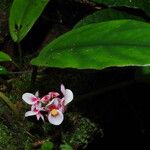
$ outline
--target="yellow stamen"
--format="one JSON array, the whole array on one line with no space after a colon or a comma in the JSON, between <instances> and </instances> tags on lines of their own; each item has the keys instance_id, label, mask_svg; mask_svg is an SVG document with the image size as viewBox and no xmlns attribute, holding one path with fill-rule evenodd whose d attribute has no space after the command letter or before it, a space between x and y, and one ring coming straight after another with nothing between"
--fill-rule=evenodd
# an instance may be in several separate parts
<instances>
[{"instance_id":1,"label":"yellow stamen","mask_svg":"<svg viewBox=\"0 0 150 150\"><path fill-rule=\"evenodd\" d=\"M58 113L57 109L54 109L50 112L52 116L57 116L58 114Z\"/></svg>"}]
</instances>

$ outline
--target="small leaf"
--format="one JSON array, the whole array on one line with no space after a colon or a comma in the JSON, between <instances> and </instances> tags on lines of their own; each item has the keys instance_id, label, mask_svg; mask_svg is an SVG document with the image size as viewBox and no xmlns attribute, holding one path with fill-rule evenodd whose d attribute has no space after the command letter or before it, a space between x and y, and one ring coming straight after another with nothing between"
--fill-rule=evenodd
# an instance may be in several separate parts
<instances>
[{"instance_id":1,"label":"small leaf","mask_svg":"<svg viewBox=\"0 0 150 150\"><path fill-rule=\"evenodd\" d=\"M32 27L33 25L41 14L49 0L14 0L10 11L9 22L9 28L12 39L16 42L20 42L26 35Z\"/></svg>"},{"instance_id":2,"label":"small leaf","mask_svg":"<svg viewBox=\"0 0 150 150\"><path fill-rule=\"evenodd\" d=\"M8 74L8 73L7 69L2 66L0 66L0 75L7 74Z\"/></svg>"},{"instance_id":3,"label":"small leaf","mask_svg":"<svg viewBox=\"0 0 150 150\"><path fill-rule=\"evenodd\" d=\"M61 36L46 46L41 52L38 57L32 60L31 62L33 65L49 67L69 68L88 69L102 69L107 67L118 66L146 66L150 65L150 24L133 20L115 20L111 21L93 24L84 26L73 30Z\"/></svg>"},{"instance_id":4,"label":"small leaf","mask_svg":"<svg viewBox=\"0 0 150 150\"><path fill-rule=\"evenodd\" d=\"M100 4L104 4L110 7L120 7L124 6L126 7L133 8L137 9L137 8L142 10L146 12L146 14L150 16L150 1L146 0L90 0L92 1Z\"/></svg>"},{"instance_id":5,"label":"small leaf","mask_svg":"<svg viewBox=\"0 0 150 150\"><path fill-rule=\"evenodd\" d=\"M0 62L5 61L12 61L12 60L9 55L1 51L0 52Z\"/></svg>"},{"instance_id":6,"label":"small leaf","mask_svg":"<svg viewBox=\"0 0 150 150\"><path fill-rule=\"evenodd\" d=\"M43 144L42 145L41 150L52 150L53 148L53 143L49 141L47 141Z\"/></svg>"},{"instance_id":7,"label":"small leaf","mask_svg":"<svg viewBox=\"0 0 150 150\"><path fill-rule=\"evenodd\" d=\"M140 17L132 15L128 13L113 9L109 8L107 9L106 9L94 12L94 13L84 18L75 25L74 28L76 28L86 25L93 23L98 23L111 20L127 19L132 19L142 21L144 21L144 19Z\"/></svg>"},{"instance_id":8,"label":"small leaf","mask_svg":"<svg viewBox=\"0 0 150 150\"><path fill-rule=\"evenodd\" d=\"M62 144L61 146L60 144L60 150L73 150L73 149L70 145L66 144Z\"/></svg>"}]
</instances>

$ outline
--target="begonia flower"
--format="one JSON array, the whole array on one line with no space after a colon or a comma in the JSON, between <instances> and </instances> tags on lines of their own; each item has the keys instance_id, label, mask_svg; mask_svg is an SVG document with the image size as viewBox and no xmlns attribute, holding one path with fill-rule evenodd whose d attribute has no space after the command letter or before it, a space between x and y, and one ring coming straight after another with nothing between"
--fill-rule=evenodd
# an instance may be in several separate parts
<instances>
[{"instance_id":1,"label":"begonia flower","mask_svg":"<svg viewBox=\"0 0 150 150\"><path fill-rule=\"evenodd\" d=\"M62 112L58 109L56 105L53 104L49 106L49 109L48 120L51 124L55 125L59 125L63 122L64 118L64 116Z\"/></svg>"},{"instance_id":2,"label":"begonia flower","mask_svg":"<svg viewBox=\"0 0 150 150\"><path fill-rule=\"evenodd\" d=\"M66 109L65 109L69 102L70 103L73 99L73 93L70 89L66 89L64 85L62 83L61 86L61 90L62 94L60 94L54 91L53 92L49 92L48 94L44 96L40 99L39 97L39 93L37 91L35 95L34 95L30 93L24 93L22 96L23 102L24 100L27 104L31 105L31 110L26 112L25 115L25 117L32 116L36 115L38 121L41 118L44 122L44 116L46 116L49 122L54 125L59 125L63 122L64 118L64 114L63 114Z\"/></svg>"}]
</instances>

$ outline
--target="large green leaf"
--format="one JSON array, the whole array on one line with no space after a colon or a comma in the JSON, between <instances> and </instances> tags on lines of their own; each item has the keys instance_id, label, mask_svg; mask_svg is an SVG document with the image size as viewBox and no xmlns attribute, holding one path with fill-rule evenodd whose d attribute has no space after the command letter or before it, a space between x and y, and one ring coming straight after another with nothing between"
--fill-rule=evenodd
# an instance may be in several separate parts
<instances>
[{"instance_id":1,"label":"large green leaf","mask_svg":"<svg viewBox=\"0 0 150 150\"><path fill-rule=\"evenodd\" d=\"M93 23L99 23L105 21L113 20L126 19L132 19L144 21L144 19L140 17L132 15L128 13L121 11L110 8L106 9L94 12L94 13L84 18L75 25L74 28L76 28L86 25Z\"/></svg>"},{"instance_id":2,"label":"large green leaf","mask_svg":"<svg viewBox=\"0 0 150 150\"><path fill-rule=\"evenodd\" d=\"M150 65L150 25L147 23L131 20L114 20L116 21L111 21L93 24L81 27L73 30L63 35L52 42L47 46L43 49L37 58L33 59L31 63L34 65L40 66L55 67L65 68L67 67L84 69L88 68L101 69L106 67L115 66L131 66Z\"/></svg>"},{"instance_id":3,"label":"large green leaf","mask_svg":"<svg viewBox=\"0 0 150 150\"><path fill-rule=\"evenodd\" d=\"M32 27L35 22L38 18L42 12L49 0L14 0L10 11L9 22L9 28L12 39L16 42L20 42L26 35Z\"/></svg>"},{"instance_id":4,"label":"large green leaf","mask_svg":"<svg viewBox=\"0 0 150 150\"><path fill-rule=\"evenodd\" d=\"M123 6L131 8L136 8L141 9L146 12L146 14L150 16L150 1L148 0L90 0L101 4L109 5L107 6L112 7L118 7Z\"/></svg>"},{"instance_id":5,"label":"large green leaf","mask_svg":"<svg viewBox=\"0 0 150 150\"><path fill-rule=\"evenodd\" d=\"M9 55L1 51L0 52L0 62L5 61L11 61L11 59Z\"/></svg>"}]
</instances>

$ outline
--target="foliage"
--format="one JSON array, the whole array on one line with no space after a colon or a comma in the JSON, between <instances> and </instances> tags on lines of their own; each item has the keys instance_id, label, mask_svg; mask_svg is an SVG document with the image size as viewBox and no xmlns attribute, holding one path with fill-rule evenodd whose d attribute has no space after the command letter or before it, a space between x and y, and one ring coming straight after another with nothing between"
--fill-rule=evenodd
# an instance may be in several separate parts
<instances>
[{"instance_id":1,"label":"foliage","mask_svg":"<svg viewBox=\"0 0 150 150\"><path fill-rule=\"evenodd\" d=\"M32 60L32 64L41 66L54 67L66 68L67 67L83 69L91 68L96 69L101 69L112 66L134 66L147 65L150 63L149 54L150 53L149 49L150 45L149 46L150 40L150 25L146 23L130 20L124 20L118 21L112 21L93 24L82 27L71 31L65 34L52 42L47 46L43 50L37 58Z\"/></svg>"},{"instance_id":2,"label":"foliage","mask_svg":"<svg viewBox=\"0 0 150 150\"><path fill-rule=\"evenodd\" d=\"M0 66L0 74L8 74L8 71L6 70L7 69L2 66Z\"/></svg>"},{"instance_id":3,"label":"foliage","mask_svg":"<svg viewBox=\"0 0 150 150\"><path fill-rule=\"evenodd\" d=\"M11 59L9 55L1 51L0 52L0 62L11 61ZM0 65L0 74L7 74L8 72L6 68Z\"/></svg>"},{"instance_id":4,"label":"foliage","mask_svg":"<svg viewBox=\"0 0 150 150\"><path fill-rule=\"evenodd\" d=\"M76 79L78 83L80 81L76 75L81 73L79 69L89 69L94 72L96 68L103 77L103 68L114 67L124 67L129 66L133 67L140 66L140 71L134 71L134 81L137 77L140 81L145 80L148 84L150 72L150 25L148 21L150 20L150 2L145 0L141 1L137 0L98 0L82 1L68 0L64 1L34 0L2 0L2 4L0 7L0 28L4 21L9 24L9 29L10 37L5 33L3 37L2 31L5 32L4 26L8 32L7 25L4 24L0 31L0 89L4 90L0 94L0 105L2 109L0 111L0 149L26 149L41 148L41 150L54 149L69 150L81 148L86 148L89 143L97 132L103 134L101 127L101 123L96 124L94 118L83 117L79 113L71 113L69 107L68 116L66 115L65 120L62 126L64 128L50 126L49 123L37 122L31 117L26 120L22 117L27 108L22 104L21 97L24 92L34 92L40 89L43 96L52 87L56 88L55 84L61 84L60 82L64 81L70 85L74 82L68 83L70 78ZM65 23L70 21L64 19L64 13L60 10L59 5L55 5L54 12L49 14L49 10L53 9L53 3L66 5L69 1L87 6L92 9L87 13L77 16L77 20L73 21L68 27ZM93 92L84 90L80 93L80 88L74 86L77 92L75 96L79 94L79 99L85 99L84 105L87 102L87 97L92 99L92 109L95 116L99 110L94 110L93 102L98 100L93 98L95 93L99 95L99 90ZM58 36L58 30L55 34L52 27L57 24L66 27L68 32L60 36L55 39L54 37ZM39 29L41 33L46 32L47 36L43 38L39 32L34 35L34 40L29 33L36 32ZM2 20L7 16L4 11L9 8L11 2L10 13L7 21ZM98 85L101 89L101 93L107 91L107 87L103 87L107 81ZM109 88L108 86L108 91L126 84L120 84L116 86L112 84ZM97 78L88 85L92 90ZM39 17L43 21L41 29L38 21ZM73 75L67 75L70 70L65 68L76 68L71 70ZM58 15L54 21L51 15ZM75 108L77 105L73 105L72 109L78 109L81 107ZM60 70L55 68L63 68L63 75ZM32 26L38 26L35 32ZM147 132L141 126L140 131ZM13 114L11 111L18 113L18 116ZM83 98L80 94L86 92ZM84 70L86 75L90 71ZM76 100L79 106L81 101ZM77 86L83 86L81 82ZM105 116L107 109L103 111ZM6 107L2 106L4 101ZM41 38L39 42L36 38ZM47 28L45 22L48 22ZM64 75L66 80L62 79ZM51 139L53 142L46 140ZM69 12L67 8L65 12ZM98 119L102 117L96 116ZM2 15L6 16L3 19ZM48 77L45 81L45 76ZM110 114L107 115L112 118ZM3 88L4 84L6 88ZM43 145L43 141L46 141ZM36 40L36 45L34 45ZM87 89L83 87L82 89Z\"/></svg>"},{"instance_id":5,"label":"foliage","mask_svg":"<svg viewBox=\"0 0 150 150\"><path fill-rule=\"evenodd\" d=\"M53 148L53 143L49 141L47 141L42 145L41 150L52 150Z\"/></svg>"},{"instance_id":6,"label":"foliage","mask_svg":"<svg viewBox=\"0 0 150 150\"><path fill-rule=\"evenodd\" d=\"M1 51L0 52L0 62L5 61L11 61L11 59L9 55Z\"/></svg>"},{"instance_id":7,"label":"foliage","mask_svg":"<svg viewBox=\"0 0 150 150\"><path fill-rule=\"evenodd\" d=\"M143 18L138 16L132 15L126 12L117 10L116 9L108 8L106 9L100 10L93 13L94 14L88 15L88 16L84 18L75 25L74 28L78 28L83 26L86 25L94 23L96 23L112 20L131 19L142 21L144 21Z\"/></svg>"},{"instance_id":8,"label":"foliage","mask_svg":"<svg viewBox=\"0 0 150 150\"><path fill-rule=\"evenodd\" d=\"M11 36L15 43L16 42L20 42L26 35L32 27L42 12L48 2L48 0L33 0L35 1L27 0L14 0L10 11L9 24L9 28Z\"/></svg>"},{"instance_id":9,"label":"foliage","mask_svg":"<svg viewBox=\"0 0 150 150\"><path fill-rule=\"evenodd\" d=\"M60 144L60 150L73 150L73 149L70 145L66 144L62 144L61 146Z\"/></svg>"},{"instance_id":10,"label":"foliage","mask_svg":"<svg viewBox=\"0 0 150 150\"><path fill-rule=\"evenodd\" d=\"M98 3L108 5L110 7L119 7L123 6L131 8L140 9L141 9L147 13L147 15L149 15L150 17L150 10L149 12L150 8L150 2L146 0L138 1L140 0L90 0L95 2Z\"/></svg>"}]
</instances>

